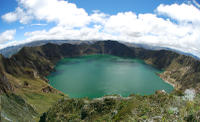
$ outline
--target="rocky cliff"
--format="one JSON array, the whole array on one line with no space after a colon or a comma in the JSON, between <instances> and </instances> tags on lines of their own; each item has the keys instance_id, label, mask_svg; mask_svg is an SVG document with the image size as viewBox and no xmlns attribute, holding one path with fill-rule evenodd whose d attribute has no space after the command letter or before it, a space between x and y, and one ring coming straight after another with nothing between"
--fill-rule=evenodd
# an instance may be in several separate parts
<instances>
[{"instance_id":1,"label":"rocky cliff","mask_svg":"<svg viewBox=\"0 0 200 122\"><path fill-rule=\"evenodd\" d=\"M130 47L116 41L98 41L94 43L69 44L67 43L59 45L49 43L43 46L31 47L26 47L22 48L19 52L9 58L6 58L0 55L0 94L4 94L4 93L8 96L13 93L18 96L25 101L25 103L31 107L35 112L34 116L40 115L45 112L54 104L60 99L67 96L62 93L51 87L46 79L47 75L54 70L54 67L59 60L65 57L74 57L86 55L91 54L108 54L122 57L133 58L138 58L144 60L146 63L151 65L164 71L163 73L159 74L161 78L174 85L177 90L183 91L190 88L195 89L198 93L200 90L200 61L189 56L182 55L171 51L163 50L157 50L157 51L134 47ZM145 102L150 101L155 105L160 105L158 106L163 107L163 104L158 104L159 101L155 102L150 96L148 98L138 97L131 99L131 101L145 100ZM97 105L95 101L90 101L92 105L94 104L98 106L94 106L92 107L98 109L102 103L97 103ZM129 110L127 107L130 101L126 101L121 103L120 104ZM19 106L17 110L21 110L25 107L18 103L20 102L15 101L16 105ZM84 106L77 108L72 107L71 109L75 109L79 112L81 112L80 109L84 108L85 103L80 103ZM165 98L161 98L162 95L155 98L160 99L170 99L170 95ZM100 117L101 113L96 112L93 117L97 116ZM121 110L120 117L127 112L123 113L123 109L119 109ZM114 112L116 105L112 106L107 107L112 107ZM64 103L60 104L57 105L62 107ZM7 99L7 97L3 97L7 100L14 100L12 99ZM47 118L43 116L47 121L51 113ZM199 105L198 100L194 103ZM88 111L82 114L89 114ZM145 110L145 105L141 105ZM104 107L108 106L106 102ZM117 104L119 101L114 100ZM52 111L56 110L55 106ZM69 116L72 114L68 111ZM10 107L15 108L14 105ZM152 108L147 109L154 109L155 106ZM131 103L130 106L134 107ZM138 110L140 107L138 105ZM87 121L90 117L86 119ZM180 102L180 106L182 105ZM113 113L109 113L109 115Z\"/></svg>"},{"instance_id":2,"label":"rocky cliff","mask_svg":"<svg viewBox=\"0 0 200 122\"><path fill-rule=\"evenodd\" d=\"M43 79L52 71L57 61L58 61L64 57L73 57L85 55L90 54L109 54L122 57L137 58L144 60L145 62L165 71L161 75L162 78L171 82L179 84L178 88L185 89L190 87L197 88L200 86L200 61L193 58L189 56L185 56L171 51L163 50L156 51L143 49L144 48L136 48L125 46L125 45L115 41L100 41L92 44L67 44L58 45L50 43L42 46L36 47L25 47L21 49L18 53L14 55L10 58L2 58L3 62L3 66L6 73L16 76L26 75L33 77L39 77ZM2 80L6 81L4 77Z\"/></svg>"},{"instance_id":3,"label":"rocky cliff","mask_svg":"<svg viewBox=\"0 0 200 122\"><path fill-rule=\"evenodd\" d=\"M0 94L5 93L8 91L13 91L13 88L11 84L8 80L5 74L4 68L3 57L0 53Z\"/></svg>"}]
</instances>

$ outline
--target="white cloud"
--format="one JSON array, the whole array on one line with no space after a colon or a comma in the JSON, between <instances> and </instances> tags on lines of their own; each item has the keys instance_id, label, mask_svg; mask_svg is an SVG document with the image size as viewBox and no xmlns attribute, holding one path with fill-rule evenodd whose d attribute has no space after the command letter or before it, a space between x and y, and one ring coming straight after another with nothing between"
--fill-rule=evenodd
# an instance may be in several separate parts
<instances>
[{"instance_id":1,"label":"white cloud","mask_svg":"<svg viewBox=\"0 0 200 122\"><path fill-rule=\"evenodd\" d=\"M21 24L26 24L32 20L32 19L43 20L47 21L48 22L54 22L60 25L63 25L72 27L77 26L75 27L80 27L84 26L88 24L90 20L90 18L85 10L81 8L76 8L78 7L74 4L63 0L18 0L19 4L19 8L18 6L14 12L12 12L8 13L2 16L2 20L3 19L8 22L13 22L19 20Z\"/></svg>"},{"instance_id":2,"label":"white cloud","mask_svg":"<svg viewBox=\"0 0 200 122\"><path fill-rule=\"evenodd\" d=\"M27 24L29 21L33 19L33 17L27 13L23 11L25 10L21 9L23 8L17 7L15 11L13 12L8 13L2 16L2 19L7 22L14 22L18 20L19 20L19 22L23 24Z\"/></svg>"},{"instance_id":3,"label":"white cloud","mask_svg":"<svg viewBox=\"0 0 200 122\"><path fill-rule=\"evenodd\" d=\"M24 26L20 26L19 29L22 30L24 29Z\"/></svg>"},{"instance_id":4,"label":"white cloud","mask_svg":"<svg viewBox=\"0 0 200 122\"><path fill-rule=\"evenodd\" d=\"M200 8L200 3L198 2L196 1L198 0L193 0L193 2L196 6Z\"/></svg>"},{"instance_id":5,"label":"white cloud","mask_svg":"<svg viewBox=\"0 0 200 122\"><path fill-rule=\"evenodd\" d=\"M59 39L65 39L82 40L103 40L113 38L112 35L107 34L102 32L99 32L100 26L95 26L94 28L90 28L86 27L79 29L73 29L62 26L57 26L47 31L45 30L37 31L24 33L26 34L24 35L30 37L26 40L24 41L30 42L36 40L42 40Z\"/></svg>"},{"instance_id":6,"label":"white cloud","mask_svg":"<svg viewBox=\"0 0 200 122\"><path fill-rule=\"evenodd\" d=\"M90 40L104 40L108 39L140 43L148 44L156 46L168 47L186 52L192 53L200 57L200 10L190 4L180 4L165 5L161 4L156 8L155 13L137 14L133 12L121 12L115 15L109 15L101 12L97 10L90 15L82 8L78 8L75 4L62 0L18 0L20 6L11 14L16 14L18 20L22 23L28 23L32 19L41 20L47 22L55 22L56 26L48 30L40 30L24 33L27 39L17 43L22 43L34 41L38 40L61 39L67 39ZM12 20L11 22L15 20L14 16ZM24 19L22 15L26 17ZM162 18L163 15L166 18ZM36 23L31 25L37 25ZM13 42L9 44L13 44Z\"/></svg>"},{"instance_id":7,"label":"white cloud","mask_svg":"<svg viewBox=\"0 0 200 122\"><path fill-rule=\"evenodd\" d=\"M8 13L2 16L2 19L5 21L11 23L9 22L13 22L17 21L17 15L15 13L11 12L9 13Z\"/></svg>"},{"instance_id":8,"label":"white cloud","mask_svg":"<svg viewBox=\"0 0 200 122\"><path fill-rule=\"evenodd\" d=\"M8 41L13 40L16 32L16 30L7 30L7 31L0 33L0 43L3 43Z\"/></svg>"},{"instance_id":9,"label":"white cloud","mask_svg":"<svg viewBox=\"0 0 200 122\"><path fill-rule=\"evenodd\" d=\"M109 16L109 15L101 12L97 10L93 11L93 13L94 14L90 15L90 21L94 23L105 24L106 20Z\"/></svg>"},{"instance_id":10,"label":"white cloud","mask_svg":"<svg viewBox=\"0 0 200 122\"><path fill-rule=\"evenodd\" d=\"M89 23L90 19L87 13L84 9L80 8L76 8L78 7L74 4L63 0L19 0L19 2L23 9L25 9L28 13L28 14L33 16L38 20L44 20L48 22L55 22L60 25L63 25L71 27L77 26L75 27L81 27L86 25Z\"/></svg>"},{"instance_id":11,"label":"white cloud","mask_svg":"<svg viewBox=\"0 0 200 122\"><path fill-rule=\"evenodd\" d=\"M184 4L178 5L180 4L165 5L161 4L156 10L158 13L159 14L166 15L172 18L173 19L180 21L195 22L200 22L200 10L193 5L192 4L188 5L189 4Z\"/></svg>"},{"instance_id":12,"label":"white cloud","mask_svg":"<svg viewBox=\"0 0 200 122\"><path fill-rule=\"evenodd\" d=\"M35 23L37 24L31 24L31 26L46 26L48 24Z\"/></svg>"},{"instance_id":13,"label":"white cloud","mask_svg":"<svg viewBox=\"0 0 200 122\"><path fill-rule=\"evenodd\" d=\"M200 56L200 47L199 49L200 41L200 28L196 27L195 28L193 23L181 23L177 24L165 19L157 17L155 14L141 14L137 15L131 12L127 12L123 13L119 13L116 15L111 16L106 23L104 27L105 32L109 33L113 35L120 35L120 39L124 41L134 42L141 43L149 44L157 46L169 47L175 49L183 51L192 53Z\"/></svg>"}]
</instances>

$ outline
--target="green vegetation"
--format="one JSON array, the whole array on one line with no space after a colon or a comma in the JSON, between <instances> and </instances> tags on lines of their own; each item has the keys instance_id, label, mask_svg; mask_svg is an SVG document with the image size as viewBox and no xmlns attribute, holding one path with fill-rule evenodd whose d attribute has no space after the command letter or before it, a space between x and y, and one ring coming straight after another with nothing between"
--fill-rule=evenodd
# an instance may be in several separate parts
<instances>
[{"instance_id":1,"label":"green vegetation","mask_svg":"<svg viewBox=\"0 0 200 122\"><path fill-rule=\"evenodd\" d=\"M2 95L1 98L1 121L17 121L15 120L22 121L33 121L38 115L38 114L29 104L24 101L24 99L19 96L18 96L14 94L11 94L7 95Z\"/></svg>"},{"instance_id":2,"label":"green vegetation","mask_svg":"<svg viewBox=\"0 0 200 122\"><path fill-rule=\"evenodd\" d=\"M152 120L157 121L182 121L180 122L187 121L189 122L194 121L198 121L200 118L200 94L197 95L193 101L184 100L183 97L185 96L179 96L175 95L176 93L169 94L161 92L159 92L154 95L147 96L143 96L133 95L129 97L125 98L118 96L108 96L92 100L84 99L61 99L57 104L50 108L48 112L44 113L40 121L42 122L49 121L47 122L64 121L85 121L87 122L102 121L148 121Z\"/></svg>"},{"instance_id":3,"label":"green vegetation","mask_svg":"<svg viewBox=\"0 0 200 122\"><path fill-rule=\"evenodd\" d=\"M10 58L6 58L0 55L0 101L1 105L0 107L1 113L0 117L1 121L6 122L11 120L23 122L32 121L81 121L142 121L146 120L148 121L152 120L159 121L179 121L198 122L200 118L200 61L188 56L181 55L174 52L163 50L158 51L146 50L141 48L129 47L114 41L100 41L90 44L82 44L78 45L66 44L59 45L53 44L47 44L43 46L35 47L26 47L21 50ZM56 62L65 57L76 57L88 54L106 54L123 57L136 58L143 60L147 63L165 71L160 76L164 79L174 84L178 91L170 94L159 92L153 95L147 96L132 95L126 98L122 98L118 96L109 96L102 98L92 100L86 99L71 99L62 93L51 87L46 80L46 76L53 71ZM181 92L191 88L196 91L195 97L191 95L189 99L185 99L186 94Z\"/></svg>"},{"instance_id":4,"label":"green vegetation","mask_svg":"<svg viewBox=\"0 0 200 122\"><path fill-rule=\"evenodd\" d=\"M40 118L41 114L45 112L54 104L60 99L67 96L51 87L51 92L46 91L44 93L43 89L49 86L46 82L40 79L33 78L27 77L15 77L8 75L7 76L8 80L11 81L12 85L16 87L14 91L14 94L13 92L9 92L3 95L1 95L1 118L5 121L9 121L5 119L9 119L15 121L25 122L28 121L39 121L39 116Z\"/></svg>"}]
</instances>

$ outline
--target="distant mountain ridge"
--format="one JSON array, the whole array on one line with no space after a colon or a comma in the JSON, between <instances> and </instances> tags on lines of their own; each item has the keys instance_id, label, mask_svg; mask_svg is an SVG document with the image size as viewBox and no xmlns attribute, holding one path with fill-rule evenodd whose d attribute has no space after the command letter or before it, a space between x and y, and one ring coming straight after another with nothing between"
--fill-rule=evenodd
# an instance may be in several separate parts
<instances>
[{"instance_id":1,"label":"distant mountain ridge","mask_svg":"<svg viewBox=\"0 0 200 122\"><path fill-rule=\"evenodd\" d=\"M34 76L35 75L40 75L37 77L45 78L45 76L49 74L53 69L57 61L58 61L64 57L73 57L85 55L90 54L108 54L122 57L137 58L144 60L145 62L165 71L162 75L163 79L170 76L170 78L164 80L175 80L183 89L194 86L199 88L200 82L200 61L192 57L179 54L175 52L164 50L150 50L142 48L136 47L129 47L123 44L116 41L98 41L93 43L85 43L71 44L67 43L61 44L55 44L49 43L41 46L31 47L23 47L20 51L9 58L4 58L2 55L2 66L5 72L10 73L8 74L20 76L25 74ZM30 69L27 71L24 69Z\"/></svg>"},{"instance_id":2,"label":"distant mountain ridge","mask_svg":"<svg viewBox=\"0 0 200 122\"><path fill-rule=\"evenodd\" d=\"M19 45L13 46L8 47L3 49L0 49L0 54L4 55L5 57L9 57L16 53L22 48L26 46L27 47L39 46L44 45L48 43L59 44L68 43L72 44L89 43L94 43L98 40L94 41L88 41L72 40L39 40L41 41L36 41L32 42ZM120 42L128 46L138 47L151 50L168 50L172 51L185 55L191 56L199 60L200 60L200 57L194 55L190 53L185 53L180 51L165 47L153 46L146 44L131 43L125 42Z\"/></svg>"},{"instance_id":3,"label":"distant mountain ridge","mask_svg":"<svg viewBox=\"0 0 200 122\"><path fill-rule=\"evenodd\" d=\"M18 45L14 46L7 47L3 49L0 49L0 54L4 55L5 57L9 57L16 53L22 48L26 46L27 47L35 46L39 46L49 43L53 43L60 44L68 42L66 41L68 40L62 41L64 40L55 40L57 41L53 40L42 40L40 41L36 41L28 43Z\"/></svg>"},{"instance_id":4,"label":"distant mountain ridge","mask_svg":"<svg viewBox=\"0 0 200 122\"><path fill-rule=\"evenodd\" d=\"M19 121L35 121L44 112L43 116L41 116L40 121L44 120L47 121L57 118L58 120L64 118L64 121L73 120L82 121L80 120L91 121L90 118L102 117L103 113L107 113L110 115L105 117L109 120L107 117L117 114L116 112L109 111L110 109L114 110L115 107L124 108L119 115L121 118L125 114L129 114L132 112L127 108L135 108L133 107L138 104L132 104L135 102L141 104L140 100L145 100L145 105L139 106L134 112L142 110L142 115L145 113L147 106L156 105L151 108L148 108L148 116L151 115L151 110L157 109L157 106L165 108L166 103L170 107L168 102L173 103L177 101L171 96L172 94L160 93L150 96L137 96L129 97L124 99L120 97L103 98L99 100L93 100L89 101L86 99L79 100L66 97L66 95L51 87L48 83L46 76L56 69L54 69L57 62L63 58L80 56L94 54L107 54L121 57L132 58L137 58L143 60L148 64L164 71L160 74L158 74L161 78L173 85L177 92L172 95L177 94L182 95L182 91L189 89L195 89L196 93L200 93L200 61L190 56L183 55L169 50L151 50L132 46L128 46L120 42L107 40L109 41L100 41L81 43L67 43L57 44L49 43L39 46L34 46L24 47L15 54L8 58L7 58L0 54L0 95L3 95L2 109L0 106L0 109L5 117ZM27 112L24 112L24 106L28 106ZM51 107L62 98L64 98L52 108ZM196 101L194 108L198 107L199 103ZM198 117L199 114L196 111L193 115ZM185 107L186 103L182 103L181 107ZM183 116L190 119L188 114ZM138 112L136 116L141 116L140 112ZM9 111L12 109L19 112L16 112ZM22 118L27 113L26 119ZM58 106L60 106L58 113L53 111L58 111ZM78 111L78 114L70 113ZM115 118L116 120L120 120L120 118ZM128 101L130 97L132 101ZM158 114L159 112L162 108L159 108ZM126 120L130 118L122 118ZM122 104L122 107L117 105ZM89 109L88 107L84 105L89 105ZM97 113L91 113L92 111ZM165 114L169 114L164 111ZM183 108L190 111L189 109Z\"/></svg>"}]
</instances>

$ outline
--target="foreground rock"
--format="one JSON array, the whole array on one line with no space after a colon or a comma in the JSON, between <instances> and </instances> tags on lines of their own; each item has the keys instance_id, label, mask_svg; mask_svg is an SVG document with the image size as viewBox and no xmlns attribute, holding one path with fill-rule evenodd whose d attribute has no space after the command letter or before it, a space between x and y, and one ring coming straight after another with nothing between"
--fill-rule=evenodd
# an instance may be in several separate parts
<instances>
[{"instance_id":1,"label":"foreground rock","mask_svg":"<svg viewBox=\"0 0 200 122\"><path fill-rule=\"evenodd\" d=\"M7 59L0 54L0 94L3 95L10 96L10 93L14 94L24 100L27 105L31 106L36 113L36 121L40 114L45 112L60 99L67 96L55 89L50 87L46 79L47 75L54 70L54 67L59 60L65 57L73 57L91 54L108 54L116 56L131 58L138 58L143 60L148 64L165 71L161 74L159 74L163 79L175 85L176 89L180 91L179 95L184 91L191 88L195 90L197 94L195 99L199 99L198 94L200 90L200 61L189 56L185 56L171 51L161 50L156 51L148 50L142 48L130 47L115 41L100 41L93 43L69 44L55 45L57 44L48 44L36 47L24 47L16 54ZM88 100L87 105L83 99L75 99L61 100L64 102L59 102L52 110L61 109L61 110L57 112L61 114L59 115L50 114L51 110L48 112L42 116L43 119L51 121L52 117L57 117L62 120L63 117L66 120L82 120L89 121L95 118L103 121L103 119L108 120L134 119L135 117L153 119L159 119L161 118L165 120L168 117L176 119L181 116L182 121L185 116L188 121L192 117L190 116L198 118L199 102L190 103L182 102L176 94L166 95L156 95L141 97L143 96L132 96L131 100L127 99L120 99L108 98L108 101L103 100L102 102ZM179 110L180 116L172 114L172 116L169 111L176 111ZM185 110L189 110L195 108L192 113L187 111L187 114L184 113ZM13 116L7 116L12 114L7 113L6 117L12 120ZM22 119L21 118L13 117L18 121ZM24 107L24 104L20 104L20 108ZM171 106L164 106L166 105L171 102ZM19 112L23 112L23 110L19 108ZM64 105L64 109L66 104L66 109L62 110ZM155 110L155 114L151 112ZM171 107L169 110L164 108L168 108ZM76 103L78 102L78 109ZM179 106L185 106L182 108ZM189 108L185 108L185 107L189 106ZM160 112L161 114L156 114Z\"/></svg>"},{"instance_id":2,"label":"foreground rock","mask_svg":"<svg viewBox=\"0 0 200 122\"><path fill-rule=\"evenodd\" d=\"M140 122L147 121L165 121L169 122L178 121L184 122L185 121L191 122L200 120L200 95L196 96L192 101L182 98L186 96L177 96L176 93L169 94L162 92L157 92L156 94L148 96L143 96L133 95L127 98L125 98L118 96L108 96L103 98L90 100L86 99L63 99L59 101L56 105L49 109L49 111L44 113L40 118L40 122L44 122L67 121L80 121L84 122L105 121L142 121Z\"/></svg>"}]
</instances>

